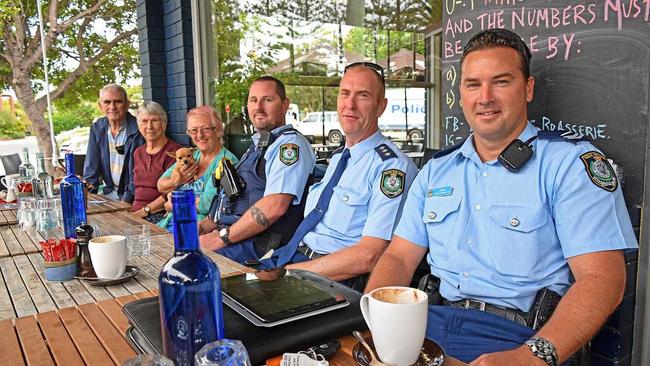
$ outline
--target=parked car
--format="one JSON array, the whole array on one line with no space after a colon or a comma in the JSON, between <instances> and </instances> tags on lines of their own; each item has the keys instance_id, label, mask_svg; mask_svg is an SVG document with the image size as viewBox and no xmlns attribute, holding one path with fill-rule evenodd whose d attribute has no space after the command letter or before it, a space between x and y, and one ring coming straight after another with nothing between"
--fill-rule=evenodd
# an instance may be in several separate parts
<instances>
[{"instance_id":1,"label":"parked car","mask_svg":"<svg viewBox=\"0 0 650 366\"><path fill-rule=\"evenodd\" d=\"M304 135L309 136L313 136L316 140L320 140L324 137L330 142L328 143L337 144L341 142L344 134L339 123L337 111L322 111L320 112L311 112L307 114L303 120L294 124L294 127Z\"/></svg>"},{"instance_id":2,"label":"parked car","mask_svg":"<svg viewBox=\"0 0 650 366\"><path fill-rule=\"evenodd\" d=\"M426 113L425 92L425 88L387 88L385 95L388 101L386 109L379 119L379 128L385 132L398 132L402 133L406 132L406 137L412 140L419 140L424 138L425 121Z\"/></svg>"}]
</instances>

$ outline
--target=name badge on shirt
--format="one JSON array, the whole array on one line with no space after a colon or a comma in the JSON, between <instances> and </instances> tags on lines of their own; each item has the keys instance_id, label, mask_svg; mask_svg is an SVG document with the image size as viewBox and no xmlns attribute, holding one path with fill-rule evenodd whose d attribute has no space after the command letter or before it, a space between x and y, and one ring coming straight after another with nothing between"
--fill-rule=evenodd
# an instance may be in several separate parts
<instances>
[{"instance_id":1,"label":"name badge on shirt","mask_svg":"<svg viewBox=\"0 0 650 366\"><path fill-rule=\"evenodd\" d=\"M453 193L453 188L450 186L444 186L446 187L442 187L434 188L432 189L427 192L427 197L440 197L449 196Z\"/></svg>"}]
</instances>

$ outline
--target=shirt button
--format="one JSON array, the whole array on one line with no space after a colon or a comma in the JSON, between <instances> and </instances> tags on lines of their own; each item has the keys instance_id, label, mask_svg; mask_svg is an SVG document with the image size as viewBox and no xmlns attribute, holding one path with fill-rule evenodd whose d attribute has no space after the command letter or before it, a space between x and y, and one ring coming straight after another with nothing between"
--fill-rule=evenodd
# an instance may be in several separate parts
<instances>
[{"instance_id":1,"label":"shirt button","mask_svg":"<svg viewBox=\"0 0 650 366\"><path fill-rule=\"evenodd\" d=\"M520 221L516 218L512 218L510 221L510 225L513 227L516 227L520 225Z\"/></svg>"},{"instance_id":2,"label":"shirt button","mask_svg":"<svg viewBox=\"0 0 650 366\"><path fill-rule=\"evenodd\" d=\"M483 177L487 177L488 176L488 172L484 171L482 174Z\"/></svg>"},{"instance_id":3,"label":"shirt button","mask_svg":"<svg viewBox=\"0 0 650 366\"><path fill-rule=\"evenodd\" d=\"M475 210L480 210L481 208L480 204L476 204L475 206Z\"/></svg>"},{"instance_id":4,"label":"shirt button","mask_svg":"<svg viewBox=\"0 0 650 366\"><path fill-rule=\"evenodd\" d=\"M349 200L349 196L346 195L345 194L342 198L344 202L348 202Z\"/></svg>"},{"instance_id":5,"label":"shirt button","mask_svg":"<svg viewBox=\"0 0 650 366\"><path fill-rule=\"evenodd\" d=\"M432 212L428 213L428 218L432 220L436 218L436 216L437 216L435 212Z\"/></svg>"},{"instance_id":6,"label":"shirt button","mask_svg":"<svg viewBox=\"0 0 650 366\"><path fill-rule=\"evenodd\" d=\"M464 272L462 273L463 277L468 278L469 276L470 275L466 272Z\"/></svg>"},{"instance_id":7,"label":"shirt button","mask_svg":"<svg viewBox=\"0 0 650 366\"><path fill-rule=\"evenodd\" d=\"M472 243L472 241L469 237L466 241L467 244L471 245Z\"/></svg>"},{"instance_id":8,"label":"shirt button","mask_svg":"<svg viewBox=\"0 0 650 366\"><path fill-rule=\"evenodd\" d=\"M430 189L427 193L427 197L432 197L433 195L433 193Z\"/></svg>"}]
</instances>

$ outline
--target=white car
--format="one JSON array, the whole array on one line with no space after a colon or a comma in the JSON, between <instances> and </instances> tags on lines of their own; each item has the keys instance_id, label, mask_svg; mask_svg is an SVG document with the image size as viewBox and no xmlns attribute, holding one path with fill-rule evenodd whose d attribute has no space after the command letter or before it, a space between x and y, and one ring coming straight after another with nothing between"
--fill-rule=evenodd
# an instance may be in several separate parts
<instances>
[{"instance_id":1,"label":"white car","mask_svg":"<svg viewBox=\"0 0 650 366\"><path fill-rule=\"evenodd\" d=\"M344 134L339 123L337 111L323 111L319 112L309 112L302 121L296 122L293 126L304 135L308 136L312 136L316 139L322 139L324 135L329 142L329 143L336 144L341 142Z\"/></svg>"}]
</instances>

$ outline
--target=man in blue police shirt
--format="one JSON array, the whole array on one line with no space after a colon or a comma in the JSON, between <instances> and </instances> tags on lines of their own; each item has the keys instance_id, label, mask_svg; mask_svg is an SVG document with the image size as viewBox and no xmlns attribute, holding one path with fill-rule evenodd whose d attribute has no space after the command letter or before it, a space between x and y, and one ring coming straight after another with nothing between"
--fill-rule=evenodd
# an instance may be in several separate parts
<instances>
[{"instance_id":1,"label":"man in blue police shirt","mask_svg":"<svg viewBox=\"0 0 650 366\"><path fill-rule=\"evenodd\" d=\"M237 173L245 183L242 194L239 198L230 200L222 195L217 195L211 209L210 215L200 223L200 243L202 247L215 251L240 263L257 260L271 248L275 248L287 242L302 219L303 207L310 176L315 165L315 154L307 139L284 121L290 102L282 82L270 76L263 76L252 83L248 94L247 107L251 121L257 132L253 137L253 143L237 166Z\"/></svg>"},{"instance_id":2,"label":"man in blue police shirt","mask_svg":"<svg viewBox=\"0 0 650 366\"><path fill-rule=\"evenodd\" d=\"M297 253L292 253L292 263L286 267L303 269L322 274L333 280L341 281L351 287L362 290L365 285L366 274L370 272L388 244L401 210L407 190L417 173L417 169L413 162L378 130L378 119L387 107L383 71L380 66L372 63L357 63L347 66L340 82L337 106L339 121L346 137L345 147L334 154L322 181L310 188L305 209L305 216L313 210L332 176L342 156L349 152L350 156L338 183L334 186L329 205L322 218L302 239Z\"/></svg>"},{"instance_id":3,"label":"man in blue police shirt","mask_svg":"<svg viewBox=\"0 0 650 366\"><path fill-rule=\"evenodd\" d=\"M473 133L461 146L440 153L420 171L408 195L403 214L391 243L372 273L366 291L383 286L408 284L420 260L426 255L432 274L440 279L439 288L439 306L429 306L427 337L439 342L449 354L473 365L555 365L565 361L595 334L622 299L625 281L623 250L637 246L619 184L607 159L587 141L570 141L557 136L545 136L527 121L527 103L533 100L534 80L529 73L530 51L517 35L507 30L488 30L474 36L465 48L461 61L460 95L463 111ZM506 169L497 158L515 138L531 145L533 154L527 162ZM534 324L535 311L543 300L537 293L556 296L559 303L545 325Z\"/></svg>"}]
</instances>

